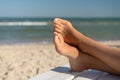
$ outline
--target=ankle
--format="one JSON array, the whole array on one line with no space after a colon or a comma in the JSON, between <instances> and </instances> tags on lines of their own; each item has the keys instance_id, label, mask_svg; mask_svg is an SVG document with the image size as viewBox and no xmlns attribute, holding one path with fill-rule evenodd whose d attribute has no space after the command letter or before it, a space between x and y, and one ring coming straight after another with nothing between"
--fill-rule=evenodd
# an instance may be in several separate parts
<instances>
[{"instance_id":1,"label":"ankle","mask_svg":"<svg viewBox=\"0 0 120 80\"><path fill-rule=\"evenodd\" d=\"M83 59L82 61L82 58L80 54L79 53L78 57L74 58L70 58L69 56L68 60L69 58L69 61L72 71L78 72L82 71L86 69L86 65L85 64Z\"/></svg>"},{"instance_id":2,"label":"ankle","mask_svg":"<svg viewBox=\"0 0 120 80\"><path fill-rule=\"evenodd\" d=\"M81 64L78 63L80 62L73 60L71 60L69 59L70 66L72 71L79 72L84 70L85 69L83 65Z\"/></svg>"},{"instance_id":3,"label":"ankle","mask_svg":"<svg viewBox=\"0 0 120 80\"><path fill-rule=\"evenodd\" d=\"M84 38L85 36L83 34L76 30L74 30L73 33L74 37L73 38L75 39L74 42L75 45L73 46L77 46L77 47L82 44L83 40L84 42Z\"/></svg>"}]
</instances>

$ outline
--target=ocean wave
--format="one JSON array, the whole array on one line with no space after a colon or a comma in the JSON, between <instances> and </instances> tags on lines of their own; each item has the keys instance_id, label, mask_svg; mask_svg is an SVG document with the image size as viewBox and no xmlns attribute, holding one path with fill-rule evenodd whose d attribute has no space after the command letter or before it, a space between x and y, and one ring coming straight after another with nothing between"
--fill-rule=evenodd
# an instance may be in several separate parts
<instances>
[{"instance_id":1,"label":"ocean wave","mask_svg":"<svg viewBox=\"0 0 120 80\"><path fill-rule=\"evenodd\" d=\"M0 22L0 26L39 26L48 25L48 22L43 22L45 21L41 22L32 22L28 21L30 22L26 21L28 22Z\"/></svg>"}]
</instances>

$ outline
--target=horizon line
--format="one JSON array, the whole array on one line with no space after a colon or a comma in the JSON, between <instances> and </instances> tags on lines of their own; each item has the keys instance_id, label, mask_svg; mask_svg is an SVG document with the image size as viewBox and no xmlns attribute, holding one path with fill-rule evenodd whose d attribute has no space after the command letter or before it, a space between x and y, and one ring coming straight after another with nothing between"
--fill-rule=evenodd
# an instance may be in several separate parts
<instances>
[{"instance_id":1,"label":"horizon line","mask_svg":"<svg viewBox=\"0 0 120 80\"><path fill-rule=\"evenodd\" d=\"M49 17L26 17L28 16L20 17L1 17L0 15L0 18L87 18L85 19L94 18L120 18L120 17L72 17L74 16L68 17L62 16L58 16L54 17L56 16L51 17L47 16Z\"/></svg>"}]
</instances>

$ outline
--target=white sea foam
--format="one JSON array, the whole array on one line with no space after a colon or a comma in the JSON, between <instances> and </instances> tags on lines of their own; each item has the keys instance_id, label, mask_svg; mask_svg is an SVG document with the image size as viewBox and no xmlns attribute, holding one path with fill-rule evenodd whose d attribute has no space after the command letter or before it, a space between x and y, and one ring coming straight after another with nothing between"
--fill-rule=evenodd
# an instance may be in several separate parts
<instances>
[{"instance_id":1,"label":"white sea foam","mask_svg":"<svg viewBox=\"0 0 120 80\"><path fill-rule=\"evenodd\" d=\"M33 22L27 21L25 22L0 22L0 26L39 26L48 25L48 22Z\"/></svg>"}]
</instances>

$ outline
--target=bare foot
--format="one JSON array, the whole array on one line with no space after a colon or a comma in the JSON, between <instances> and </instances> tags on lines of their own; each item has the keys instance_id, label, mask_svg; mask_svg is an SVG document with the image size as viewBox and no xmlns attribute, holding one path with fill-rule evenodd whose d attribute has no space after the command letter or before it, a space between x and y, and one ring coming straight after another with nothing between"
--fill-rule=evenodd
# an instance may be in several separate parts
<instances>
[{"instance_id":1,"label":"bare foot","mask_svg":"<svg viewBox=\"0 0 120 80\"><path fill-rule=\"evenodd\" d=\"M71 67L73 71L80 71L84 70L86 65L85 64L87 60L82 60L83 58L83 56L78 56L83 53L79 51L78 52L77 48L74 47L69 45L66 43L64 41L63 36L62 38L61 34L59 34L55 33L54 40L55 47L57 52L60 54L68 57L70 62Z\"/></svg>"},{"instance_id":2,"label":"bare foot","mask_svg":"<svg viewBox=\"0 0 120 80\"><path fill-rule=\"evenodd\" d=\"M80 42L77 42L81 40L78 40L78 35L83 35L79 33L72 25L69 21L58 18L57 17L54 21L54 32L60 33L64 38L65 42L70 44L71 45L77 46L76 45Z\"/></svg>"},{"instance_id":3,"label":"bare foot","mask_svg":"<svg viewBox=\"0 0 120 80\"><path fill-rule=\"evenodd\" d=\"M76 72L81 71L87 69L96 69L105 71L113 73L110 71L112 70L113 71L115 71L111 69L111 68L98 59L81 51L82 50L79 50L75 47L68 45L70 44L65 43L63 38L61 34L55 33L54 39L55 47L58 53L62 55L67 56L70 62L71 69L74 71L78 71Z\"/></svg>"},{"instance_id":4,"label":"bare foot","mask_svg":"<svg viewBox=\"0 0 120 80\"><path fill-rule=\"evenodd\" d=\"M117 74L119 74L120 70L118 67L120 66L119 64L119 60L120 58L118 57L120 52L120 50L116 48L112 48L110 47L97 42L92 39L89 38L81 34L81 33L74 29L72 25L69 21L57 18L57 19L54 20L54 33L57 33L61 35L64 39L59 38L63 41L59 46L59 44L55 44L57 47L56 48L58 52L64 55L69 57L69 58L70 60L70 56L71 57L76 59L79 59L77 61L71 60L69 61L73 61L73 62L70 63L73 63L77 64L77 63L74 62L76 62L80 64L81 64L84 60L84 66L86 62L87 63L90 63L96 65L97 63L97 65L101 64L102 65L101 67L97 66L96 67L92 65L95 69L103 70L109 72ZM83 54L84 52L85 58L84 58L85 60L82 59L84 57L80 55L83 55L80 50L82 50ZM87 58L92 60L90 61L89 59L87 62L86 57L88 56L90 58ZM75 46L79 48L79 49L77 52L76 49L78 49L73 46ZM80 57L81 59L81 61L82 62L79 63L79 60ZM78 54L79 51L79 54L76 58L76 53ZM96 63L91 63L92 61ZM90 54L91 56L91 57L89 56ZM58 42L59 43L62 41ZM59 47L60 46L62 47ZM73 48L75 49L72 49ZM91 62L88 62L89 61ZM81 68L80 69L81 71Z\"/></svg>"},{"instance_id":5,"label":"bare foot","mask_svg":"<svg viewBox=\"0 0 120 80\"><path fill-rule=\"evenodd\" d=\"M54 42L55 43L55 47L58 53L65 56L70 57L75 59L78 55L79 53L77 49L78 48L76 48L72 46L70 46L66 43L64 41L63 36L62 38L61 34L55 33Z\"/></svg>"}]
</instances>

